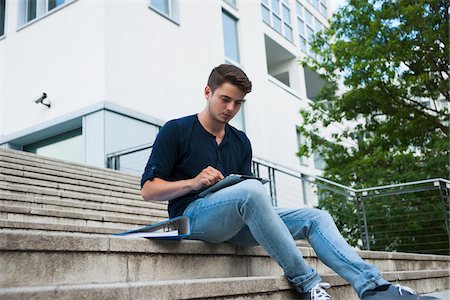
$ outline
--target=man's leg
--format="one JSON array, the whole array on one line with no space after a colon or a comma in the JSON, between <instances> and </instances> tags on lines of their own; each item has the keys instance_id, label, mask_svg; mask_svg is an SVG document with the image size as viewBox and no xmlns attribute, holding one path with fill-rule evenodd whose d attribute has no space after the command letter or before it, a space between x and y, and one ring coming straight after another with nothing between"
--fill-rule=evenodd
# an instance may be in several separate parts
<instances>
[{"instance_id":1,"label":"man's leg","mask_svg":"<svg viewBox=\"0 0 450 300\"><path fill-rule=\"evenodd\" d=\"M390 284L382 278L380 273L376 267L363 261L343 238L339 232L331 216L326 212L316 209L293 209L275 208L275 210L286 225L295 240L307 239L320 260L349 282L350 282L360 298L365 291ZM238 234L227 242L239 245L251 245L255 243L255 240L252 241L250 229L244 227Z\"/></svg>"},{"instance_id":2,"label":"man's leg","mask_svg":"<svg viewBox=\"0 0 450 300\"><path fill-rule=\"evenodd\" d=\"M268 194L260 182L255 180L246 180L240 183L209 195L192 203L183 213L190 216L191 224L191 239L197 239L217 243L230 240L237 235L243 234L254 238L283 269L288 280L293 283L299 292L306 292L321 281L317 273L306 264L289 230L273 208ZM251 235L242 232L250 231Z\"/></svg>"},{"instance_id":3,"label":"man's leg","mask_svg":"<svg viewBox=\"0 0 450 300\"><path fill-rule=\"evenodd\" d=\"M307 239L312 248L314 249L319 259L351 284L360 297L365 291L389 284L389 282L383 279L378 269L374 266L364 261L348 244L342 236L337 228L333 219L327 212L316 209L275 209L288 228L295 240L302 239Z\"/></svg>"}]
</instances>

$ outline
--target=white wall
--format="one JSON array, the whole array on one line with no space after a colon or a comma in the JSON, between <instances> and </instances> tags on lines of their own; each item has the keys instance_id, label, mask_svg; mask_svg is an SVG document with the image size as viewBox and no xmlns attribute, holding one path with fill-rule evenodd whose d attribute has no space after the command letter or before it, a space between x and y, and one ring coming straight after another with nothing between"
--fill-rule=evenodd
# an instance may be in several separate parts
<instances>
[{"instance_id":1,"label":"white wall","mask_svg":"<svg viewBox=\"0 0 450 300\"><path fill-rule=\"evenodd\" d=\"M104 99L105 89L105 28L103 4L98 1L77 1L17 31L18 18L17 1L8 1L8 30L6 38L0 41L0 59L2 83L0 87L0 135L5 135L28 128L45 121L50 120ZM43 92L47 93L52 105L51 109L34 103L35 99L39 98Z\"/></svg>"}]
</instances>

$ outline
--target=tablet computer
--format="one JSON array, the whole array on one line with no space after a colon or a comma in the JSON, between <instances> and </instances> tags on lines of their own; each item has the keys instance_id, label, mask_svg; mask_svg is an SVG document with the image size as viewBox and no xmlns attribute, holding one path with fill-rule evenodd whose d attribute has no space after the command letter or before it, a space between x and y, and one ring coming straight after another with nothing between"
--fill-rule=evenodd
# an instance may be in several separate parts
<instances>
[{"instance_id":1,"label":"tablet computer","mask_svg":"<svg viewBox=\"0 0 450 300\"><path fill-rule=\"evenodd\" d=\"M256 177L248 175L230 174L230 175L203 191L199 194L200 197L204 197L209 194L217 191L221 189L235 184L248 179L254 179L258 180L263 184L264 184L270 181L268 180L260 177Z\"/></svg>"}]
</instances>

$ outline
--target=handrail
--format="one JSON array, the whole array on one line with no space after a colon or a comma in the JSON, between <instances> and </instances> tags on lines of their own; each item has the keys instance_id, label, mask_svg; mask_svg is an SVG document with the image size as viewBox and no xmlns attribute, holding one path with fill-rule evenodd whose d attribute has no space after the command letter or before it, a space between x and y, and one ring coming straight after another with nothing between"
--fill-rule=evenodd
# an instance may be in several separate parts
<instances>
[{"instance_id":1,"label":"handrail","mask_svg":"<svg viewBox=\"0 0 450 300\"><path fill-rule=\"evenodd\" d=\"M304 180L311 182L311 181L304 178L301 176L307 176L323 182L334 186L339 187L350 192L350 194L357 194L371 191L376 190L392 188L403 187L420 184L440 182L450 184L450 180L443 178L437 178L415 181L397 184L386 185L378 186L367 188L356 189L333 181L320 176L310 174L287 167L276 163L274 163L258 157L253 157L253 160L266 166L274 168L281 172L286 174L291 175L299 179Z\"/></svg>"},{"instance_id":2,"label":"handrail","mask_svg":"<svg viewBox=\"0 0 450 300\"><path fill-rule=\"evenodd\" d=\"M153 143L147 143L145 144L144 144L129 148L119 151L107 154L107 159L117 156L121 156L130 154L144 150L148 149L153 147Z\"/></svg>"},{"instance_id":3,"label":"handrail","mask_svg":"<svg viewBox=\"0 0 450 300\"><path fill-rule=\"evenodd\" d=\"M349 191L354 193L354 192L358 191L352 188L338 183L319 176L299 171L285 166L271 162L261 158L253 156L253 160L264 165L268 167L272 167L285 174L294 176L295 177L302 180L305 180L305 179L302 175L318 180ZM286 170L282 170L279 168L282 168Z\"/></svg>"}]
</instances>

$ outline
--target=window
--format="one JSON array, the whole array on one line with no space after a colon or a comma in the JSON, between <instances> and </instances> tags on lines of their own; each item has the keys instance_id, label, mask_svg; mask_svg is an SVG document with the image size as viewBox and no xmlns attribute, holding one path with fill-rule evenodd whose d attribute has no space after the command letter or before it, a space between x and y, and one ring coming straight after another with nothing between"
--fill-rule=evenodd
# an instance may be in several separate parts
<instances>
[{"instance_id":1,"label":"window","mask_svg":"<svg viewBox=\"0 0 450 300\"><path fill-rule=\"evenodd\" d=\"M223 0L230 5L235 8L237 7L237 3L236 0Z\"/></svg>"},{"instance_id":2,"label":"window","mask_svg":"<svg viewBox=\"0 0 450 300\"><path fill-rule=\"evenodd\" d=\"M179 21L178 10L178 0L149 0L149 7L163 16L170 19L171 20L177 22Z\"/></svg>"},{"instance_id":3,"label":"window","mask_svg":"<svg viewBox=\"0 0 450 300\"><path fill-rule=\"evenodd\" d=\"M30 152L45 156L66 160L79 163L84 163L84 144L82 132L81 128L73 130L30 144L23 146L23 151Z\"/></svg>"},{"instance_id":4,"label":"window","mask_svg":"<svg viewBox=\"0 0 450 300\"><path fill-rule=\"evenodd\" d=\"M325 4L325 1L322 1L320 2L320 6L319 10L321 14L325 17L327 17L327 8Z\"/></svg>"},{"instance_id":5,"label":"window","mask_svg":"<svg viewBox=\"0 0 450 300\"><path fill-rule=\"evenodd\" d=\"M24 0L23 2L19 2L20 4L19 8L22 12L21 23L24 24L44 16L49 12L63 5L74 0Z\"/></svg>"},{"instance_id":6,"label":"window","mask_svg":"<svg viewBox=\"0 0 450 300\"><path fill-rule=\"evenodd\" d=\"M227 12L222 10L223 31L223 35L225 51L225 56L227 60L232 60L230 61L240 63L239 46L238 40L237 23L237 19Z\"/></svg>"},{"instance_id":7,"label":"window","mask_svg":"<svg viewBox=\"0 0 450 300\"><path fill-rule=\"evenodd\" d=\"M32 20L36 18L37 16L37 0L28 0L26 6L26 20L27 22Z\"/></svg>"},{"instance_id":8,"label":"window","mask_svg":"<svg viewBox=\"0 0 450 300\"><path fill-rule=\"evenodd\" d=\"M288 0L261 0L261 8L262 18L264 22L270 26L276 31L282 35L287 39L292 42L293 40L293 34L291 22L290 10Z\"/></svg>"},{"instance_id":9,"label":"window","mask_svg":"<svg viewBox=\"0 0 450 300\"><path fill-rule=\"evenodd\" d=\"M5 16L6 0L0 0L0 37L4 35L5 33Z\"/></svg>"},{"instance_id":10,"label":"window","mask_svg":"<svg viewBox=\"0 0 450 300\"><path fill-rule=\"evenodd\" d=\"M296 2L298 28L300 44L299 46L302 51L307 54L311 56L316 55L312 51L310 46L314 38L314 35L319 31L325 28L325 27L318 19L313 17L312 13L306 9L298 2Z\"/></svg>"},{"instance_id":11,"label":"window","mask_svg":"<svg viewBox=\"0 0 450 300\"><path fill-rule=\"evenodd\" d=\"M64 4L64 0L49 0L48 3L48 11L49 11L63 4Z\"/></svg>"}]
</instances>

